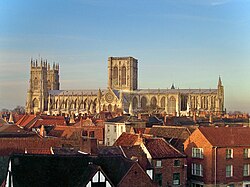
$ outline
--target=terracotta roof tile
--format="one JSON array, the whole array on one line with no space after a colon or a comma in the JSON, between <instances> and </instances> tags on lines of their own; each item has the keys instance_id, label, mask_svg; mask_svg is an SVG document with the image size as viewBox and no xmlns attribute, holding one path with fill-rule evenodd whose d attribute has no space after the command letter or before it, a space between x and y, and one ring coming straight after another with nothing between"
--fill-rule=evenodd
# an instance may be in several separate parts
<instances>
[{"instance_id":1,"label":"terracotta roof tile","mask_svg":"<svg viewBox=\"0 0 250 187\"><path fill-rule=\"evenodd\" d=\"M125 132L123 132L120 136L115 142L113 146L130 146L135 145L136 141L137 142L139 135L127 133Z\"/></svg>"},{"instance_id":2,"label":"terracotta roof tile","mask_svg":"<svg viewBox=\"0 0 250 187\"><path fill-rule=\"evenodd\" d=\"M4 125L0 127L0 137L27 137L32 136L30 137L36 136L38 135L34 132L27 131L15 125Z\"/></svg>"},{"instance_id":3,"label":"terracotta roof tile","mask_svg":"<svg viewBox=\"0 0 250 187\"><path fill-rule=\"evenodd\" d=\"M223 147L232 146L250 146L250 137L249 139L250 133L250 127L200 127L198 128L200 131L213 146L219 146Z\"/></svg>"},{"instance_id":4,"label":"terracotta roof tile","mask_svg":"<svg viewBox=\"0 0 250 187\"><path fill-rule=\"evenodd\" d=\"M33 122L31 121L34 121L36 117L36 115L24 115L21 119L16 122L16 124L22 127L24 127L29 124Z\"/></svg>"},{"instance_id":5,"label":"terracotta roof tile","mask_svg":"<svg viewBox=\"0 0 250 187\"><path fill-rule=\"evenodd\" d=\"M45 155L52 154L52 152L50 148L42 148L38 149L40 148L33 149L29 148L25 150L25 154L41 154Z\"/></svg>"},{"instance_id":6,"label":"terracotta roof tile","mask_svg":"<svg viewBox=\"0 0 250 187\"><path fill-rule=\"evenodd\" d=\"M147 149L151 155L153 159L174 158L177 157L185 157L185 155L176 149L168 143L162 138L150 138L145 140L145 145Z\"/></svg>"},{"instance_id":7,"label":"terracotta roof tile","mask_svg":"<svg viewBox=\"0 0 250 187\"><path fill-rule=\"evenodd\" d=\"M174 126L153 126L151 129L149 134L152 134L153 136L167 138L173 138L182 139L186 140L190 135L191 134L190 130L186 127Z\"/></svg>"}]
</instances>

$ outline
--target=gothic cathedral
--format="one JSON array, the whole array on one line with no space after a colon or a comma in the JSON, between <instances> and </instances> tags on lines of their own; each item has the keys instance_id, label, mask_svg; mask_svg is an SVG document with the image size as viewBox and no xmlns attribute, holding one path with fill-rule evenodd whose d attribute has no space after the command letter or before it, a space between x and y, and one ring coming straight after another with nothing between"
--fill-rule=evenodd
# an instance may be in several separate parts
<instances>
[{"instance_id":1,"label":"gothic cathedral","mask_svg":"<svg viewBox=\"0 0 250 187\"><path fill-rule=\"evenodd\" d=\"M224 89L220 76L216 89L175 89L173 85L170 89L138 89L138 60L132 57L108 57L108 88L104 90L97 89L95 90L60 90L59 75L59 64L54 64L51 66L46 61L40 60L40 62L31 60L30 74L29 89L27 93L26 112L29 113L45 113L51 115L68 115L73 114L77 115L87 113L95 114L104 111L116 112L118 110L134 115L138 113L148 112L151 113L159 113L164 112L169 115L186 116L193 115L194 112L217 113L222 113L224 110Z\"/></svg>"}]
</instances>

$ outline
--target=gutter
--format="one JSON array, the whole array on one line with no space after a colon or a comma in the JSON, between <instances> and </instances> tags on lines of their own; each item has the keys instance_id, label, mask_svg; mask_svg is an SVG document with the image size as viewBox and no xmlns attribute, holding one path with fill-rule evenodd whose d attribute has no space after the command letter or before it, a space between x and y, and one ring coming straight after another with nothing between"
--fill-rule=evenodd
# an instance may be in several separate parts
<instances>
[{"instance_id":1,"label":"gutter","mask_svg":"<svg viewBox=\"0 0 250 187\"><path fill-rule=\"evenodd\" d=\"M216 187L217 183L216 179L217 181L217 147L214 147L214 156L215 154L214 163L214 186Z\"/></svg>"}]
</instances>

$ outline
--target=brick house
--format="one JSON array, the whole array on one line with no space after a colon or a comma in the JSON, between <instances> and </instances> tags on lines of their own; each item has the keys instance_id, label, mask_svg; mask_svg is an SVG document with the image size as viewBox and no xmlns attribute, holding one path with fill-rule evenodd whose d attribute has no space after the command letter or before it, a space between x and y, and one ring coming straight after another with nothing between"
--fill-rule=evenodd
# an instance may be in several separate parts
<instances>
[{"instance_id":1,"label":"brick house","mask_svg":"<svg viewBox=\"0 0 250 187\"><path fill-rule=\"evenodd\" d=\"M88 118L86 119L82 119L77 123L73 125L76 127L80 127L82 129L81 134L82 137L87 138L93 138L97 139L99 145L100 144L104 144L104 124L103 120L95 120L93 123L92 119Z\"/></svg>"},{"instance_id":2,"label":"brick house","mask_svg":"<svg viewBox=\"0 0 250 187\"><path fill-rule=\"evenodd\" d=\"M246 187L250 186L250 127L198 127L184 143L184 147L186 155L188 156L187 160L188 170L188 178L191 186L196 187L211 186L232 187L236 187L241 186Z\"/></svg>"},{"instance_id":3,"label":"brick house","mask_svg":"<svg viewBox=\"0 0 250 187\"><path fill-rule=\"evenodd\" d=\"M183 152L184 152L183 142L186 140L197 127L189 126L154 126L150 129L149 133L155 137L163 138L169 143L180 151Z\"/></svg>"},{"instance_id":4,"label":"brick house","mask_svg":"<svg viewBox=\"0 0 250 187\"><path fill-rule=\"evenodd\" d=\"M122 134L116 141L113 145L120 146L125 146L140 145L142 149L146 154L149 161L153 168L153 173L148 173L149 176L153 176L153 180L158 183L158 186L186 186L186 156L167 142L162 138L155 138L148 136L137 134L122 133Z\"/></svg>"},{"instance_id":5,"label":"brick house","mask_svg":"<svg viewBox=\"0 0 250 187\"><path fill-rule=\"evenodd\" d=\"M109 120L104 123L105 125L105 145L110 146L112 146L115 142L118 137L124 132L130 132L132 126L133 127L140 128L144 128L146 127L146 123L142 120L134 116L122 115L124 116L119 116Z\"/></svg>"}]
</instances>

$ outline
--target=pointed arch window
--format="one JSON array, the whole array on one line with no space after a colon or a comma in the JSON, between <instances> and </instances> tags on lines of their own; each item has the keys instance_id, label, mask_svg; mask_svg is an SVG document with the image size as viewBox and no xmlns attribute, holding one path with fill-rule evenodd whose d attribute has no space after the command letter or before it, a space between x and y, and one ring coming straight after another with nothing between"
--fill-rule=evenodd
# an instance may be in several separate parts
<instances>
[{"instance_id":1,"label":"pointed arch window","mask_svg":"<svg viewBox=\"0 0 250 187\"><path fill-rule=\"evenodd\" d=\"M122 85L126 85L126 67L124 66L122 67L121 78L121 83Z\"/></svg>"},{"instance_id":2,"label":"pointed arch window","mask_svg":"<svg viewBox=\"0 0 250 187\"><path fill-rule=\"evenodd\" d=\"M154 107L154 110L157 106L157 101L156 97L152 97L151 100L150 104L153 109Z\"/></svg>"},{"instance_id":3,"label":"pointed arch window","mask_svg":"<svg viewBox=\"0 0 250 187\"><path fill-rule=\"evenodd\" d=\"M34 90L38 90L38 81L37 77L35 77L34 82Z\"/></svg>"},{"instance_id":4,"label":"pointed arch window","mask_svg":"<svg viewBox=\"0 0 250 187\"><path fill-rule=\"evenodd\" d=\"M34 99L32 105L33 103L33 107L39 107L39 102L36 98Z\"/></svg>"},{"instance_id":5,"label":"pointed arch window","mask_svg":"<svg viewBox=\"0 0 250 187\"><path fill-rule=\"evenodd\" d=\"M147 99L143 96L141 99L141 108L146 109L147 105Z\"/></svg>"},{"instance_id":6,"label":"pointed arch window","mask_svg":"<svg viewBox=\"0 0 250 187\"><path fill-rule=\"evenodd\" d=\"M133 109L139 108L138 107L138 99L135 97L134 96L132 103Z\"/></svg>"},{"instance_id":7,"label":"pointed arch window","mask_svg":"<svg viewBox=\"0 0 250 187\"><path fill-rule=\"evenodd\" d=\"M169 113L174 114L176 111L176 101L175 97L171 96L169 100Z\"/></svg>"},{"instance_id":8,"label":"pointed arch window","mask_svg":"<svg viewBox=\"0 0 250 187\"><path fill-rule=\"evenodd\" d=\"M118 66L114 67L113 72L113 81L116 86L118 83L118 67L116 67Z\"/></svg>"},{"instance_id":9,"label":"pointed arch window","mask_svg":"<svg viewBox=\"0 0 250 187\"><path fill-rule=\"evenodd\" d=\"M162 97L161 100L161 107L164 108L165 106L165 97Z\"/></svg>"}]
</instances>

